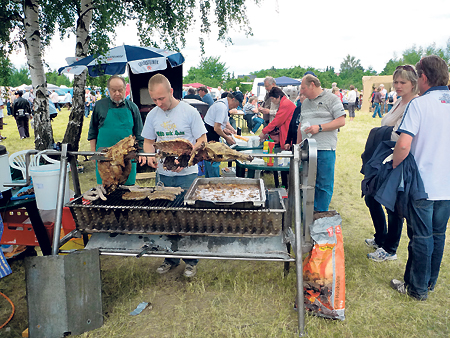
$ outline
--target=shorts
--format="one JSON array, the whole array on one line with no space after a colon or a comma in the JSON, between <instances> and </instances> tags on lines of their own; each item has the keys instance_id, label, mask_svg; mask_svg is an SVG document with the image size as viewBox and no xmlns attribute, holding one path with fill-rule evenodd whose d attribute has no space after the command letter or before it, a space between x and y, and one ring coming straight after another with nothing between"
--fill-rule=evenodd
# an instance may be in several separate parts
<instances>
[{"instance_id":1,"label":"shorts","mask_svg":"<svg viewBox=\"0 0 450 338\"><path fill-rule=\"evenodd\" d=\"M3 130L3 117L1 117L0 120L0 130Z\"/></svg>"}]
</instances>

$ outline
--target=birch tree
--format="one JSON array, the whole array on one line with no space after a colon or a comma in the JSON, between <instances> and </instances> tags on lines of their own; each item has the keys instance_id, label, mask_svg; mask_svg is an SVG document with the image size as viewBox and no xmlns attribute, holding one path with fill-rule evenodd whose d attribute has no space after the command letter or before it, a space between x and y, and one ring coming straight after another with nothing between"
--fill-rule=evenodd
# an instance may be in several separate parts
<instances>
[{"instance_id":1,"label":"birch tree","mask_svg":"<svg viewBox=\"0 0 450 338\"><path fill-rule=\"evenodd\" d=\"M25 35L23 41L33 87L35 95L34 106L34 113L35 149L42 150L51 148L53 141L53 133L49 114L48 101L48 95L47 86L41 51L42 52L39 16L39 5L38 0L24 0L24 25Z\"/></svg>"}]
</instances>

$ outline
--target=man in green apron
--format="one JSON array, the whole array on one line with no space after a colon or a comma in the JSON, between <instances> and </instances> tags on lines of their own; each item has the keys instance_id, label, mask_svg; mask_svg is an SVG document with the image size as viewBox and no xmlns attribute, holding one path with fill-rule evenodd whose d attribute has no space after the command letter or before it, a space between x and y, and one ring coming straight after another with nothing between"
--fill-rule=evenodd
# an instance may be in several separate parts
<instances>
[{"instance_id":1,"label":"man in green apron","mask_svg":"<svg viewBox=\"0 0 450 338\"><path fill-rule=\"evenodd\" d=\"M143 138L141 135L143 125L140 113L138 107L131 100L125 100L126 84L124 78L113 74L108 80L107 85L110 95L98 101L95 106L93 111L88 134L88 140L90 141L91 151L96 151L101 147L108 147L112 146L124 138L134 134L141 148L143 145ZM131 172L125 185L134 185L136 177L136 162L133 162ZM96 170L97 184L103 183L97 169Z\"/></svg>"}]
</instances>

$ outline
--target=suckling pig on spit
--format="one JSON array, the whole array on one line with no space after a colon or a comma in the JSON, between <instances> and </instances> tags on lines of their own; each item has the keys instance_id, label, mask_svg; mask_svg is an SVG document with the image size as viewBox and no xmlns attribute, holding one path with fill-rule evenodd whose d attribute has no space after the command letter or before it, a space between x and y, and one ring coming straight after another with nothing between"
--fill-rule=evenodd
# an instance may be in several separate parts
<instances>
[{"instance_id":1,"label":"suckling pig on spit","mask_svg":"<svg viewBox=\"0 0 450 338\"><path fill-rule=\"evenodd\" d=\"M193 151L190 158L189 165L193 165L203 160L215 162L224 162L234 160L248 161L252 161L253 157L247 154L242 153L233 149L232 149L223 143L211 141L206 144L203 143L200 147Z\"/></svg>"},{"instance_id":2,"label":"suckling pig on spit","mask_svg":"<svg viewBox=\"0 0 450 338\"><path fill-rule=\"evenodd\" d=\"M123 139L114 145L106 149L105 157L107 157L112 160L98 160L98 169L100 176L102 179L102 184L108 194L115 190L120 184L124 184L126 182L131 171L131 159L136 158L136 150L138 149L138 145L134 136L130 136Z\"/></svg>"}]
</instances>

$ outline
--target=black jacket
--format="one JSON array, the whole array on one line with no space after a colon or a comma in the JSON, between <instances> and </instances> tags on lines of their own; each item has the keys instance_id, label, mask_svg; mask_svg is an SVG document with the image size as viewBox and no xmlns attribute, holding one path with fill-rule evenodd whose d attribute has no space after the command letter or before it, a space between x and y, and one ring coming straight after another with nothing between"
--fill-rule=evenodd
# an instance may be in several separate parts
<instances>
[{"instance_id":1,"label":"black jacket","mask_svg":"<svg viewBox=\"0 0 450 338\"><path fill-rule=\"evenodd\" d=\"M300 119L301 111L301 104L299 100L299 104L295 109L292 116L288 131L287 137L285 143L286 144L296 144L297 142L297 132Z\"/></svg>"},{"instance_id":2,"label":"black jacket","mask_svg":"<svg viewBox=\"0 0 450 338\"><path fill-rule=\"evenodd\" d=\"M374 152L378 146L382 141L389 141L391 138L391 134L394 126L383 126L381 127L376 127L371 130L367 139L364 152L361 155L362 163L362 167L360 172L364 175L365 165L371 158Z\"/></svg>"},{"instance_id":3,"label":"black jacket","mask_svg":"<svg viewBox=\"0 0 450 338\"><path fill-rule=\"evenodd\" d=\"M23 113L28 115L32 113L31 112L30 104L27 100L20 96L14 101L12 108L12 114L15 118L23 116L25 116L26 115L22 115L20 110L23 109Z\"/></svg>"},{"instance_id":4,"label":"black jacket","mask_svg":"<svg viewBox=\"0 0 450 338\"><path fill-rule=\"evenodd\" d=\"M374 196L375 200L393 212L397 203L397 206L399 215L405 217L407 214L408 200L428 199L428 195L426 194L422 180L414 158L411 152L394 170L392 166L392 159L387 159L393 152L395 145L395 141L383 141L376 149L372 157L367 163L365 167L365 176L361 184L362 194Z\"/></svg>"}]
</instances>

